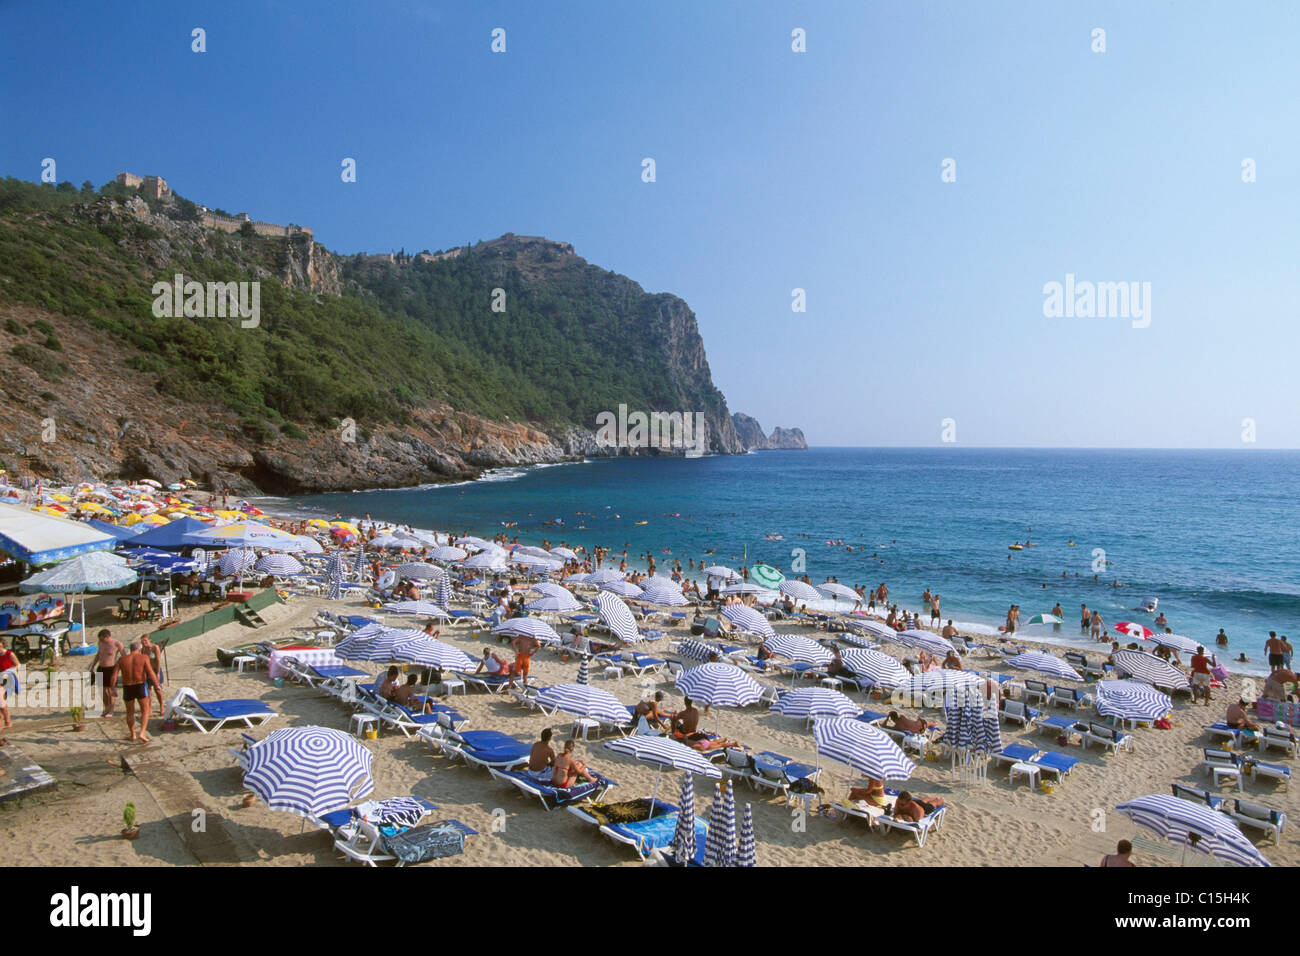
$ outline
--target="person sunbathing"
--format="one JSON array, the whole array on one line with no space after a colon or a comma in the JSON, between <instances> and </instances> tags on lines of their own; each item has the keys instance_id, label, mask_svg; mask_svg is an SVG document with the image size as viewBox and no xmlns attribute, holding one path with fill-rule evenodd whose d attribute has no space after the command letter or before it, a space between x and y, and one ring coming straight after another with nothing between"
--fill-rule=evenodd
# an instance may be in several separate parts
<instances>
[{"instance_id":1,"label":"person sunbathing","mask_svg":"<svg viewBox=\"0 0 1300 956\"><path fill-rule=\"evenodd\" d=\"M702 738L707 736L697 731L700 714L690 697L685 697L683 709L671 719L671 731L674 737L686 741Z\"/></svg>"},{"instance_id":2,"label":"person sunbathing","mask_svg":"<svg viewBox=\"0 0 1300 956\"><path fill-rule=\"evenodd\" d=\"M1229 727L1240 730L1248 730L1254 732L1260 730L1260 725L1250 720L1247 715L1245 701L1239 698L1236 702L1229 705L1226 710L1225 721Z\"/></svg>"},{"instance_id":3,"label":"person sunbathing","mask_svg":"<svg viewBox=\"0 0 1300 956\"><path fill-rule=\"evenodd\" d=\"M574 757L575 741L571 739L565 742L562 754L555 758L552 785L561 789L568 789L575 785L580 778L591 783L597 783L597 778L591 774L586 765Z\"/></svg>"},{"instance_id":4,"label":"person sunbathing","mask_svg":"<svg viewBox=\"0 0 1300 956\"><path fill-rule=\"evenodd\" d=\"M509 672L509 664L488 647L483 647L483 656L474 672L476 674L485 670L488 676L507 676Z\"/></svg>"},{"instance_id":5,"label":"person sunbathing","mask_svg":"<svg viewBox=\"0 0 1300 956\"><path fill-rule=\"evenodd\" d=\"M636 706L633 714L634 720L644 717L650 726L659 730L665 730L665 722L670 721L673 715L664 710L662 704L665 694L661 691L657 691L652 700L642 700Z\"/></svg>"},{"instance_id":6,"label":"person sunbathing","mask_svg":"<svg viewBox=\"0 0 1300 956\"><path fill-rule=\"evenodd\" d=\"M962 670L962 662L955 650L948 652L942 665L944 669L958 670Z\"/></svg>"},{"instance_id":7,"label":"person sunbathing","mask_svg":"<svg viewBox=\"0 0 1300 956\"><path fill-rule=\"evenodd\" d=\"M395 700L397 691L399 689L400 671L397 666L390 666L387 671L386 675L376 688L376 694L383 699L388 700Z\"/></svg>"},{"instance_id":8,"label":"person sunbathing","mask_svg":"<svg viewBox=\"0 0 1300 956\"><path fill-rule=\"evenodd\" d=\"M850 802L864 802L871 806L883 808L889 806L890 800L885 791L883 780L868 777L866 787L855 787L850 789Z\"/></svg>"},{"instance_id":9,"label":"person sunbathing","mask_svg":"<svg viewBox=\"0 0 1300 956\"><path fill-rule=\"evenodd\" d=\"M926 816L936 811L945 805L944 798L935 796L922 799L914 797L907 791L903 791L898 796L893 806L893 815L895 819L918 823Z\"/></svg>"},{"instance_id":10,"label":"person sunbathing","mask_svg":"<svg viewBox=\"0 0 1300 956\"><path fill-rule=\"evenodd\" d=\"M920 718L911 718L900 714L896 711L890 711L886 720L886 726L892 729L896 729L908 734L923 734L936 725L932 722L928 722Z\"/></svg>"},{"instance_id":11,"label":"person sunbathing","mask_svg":"<svg viewBox=\"0 0 1300 956\"><path fill-rule=\"evenodd\" d=\"M426 699L422 701L416 691L416 686L419 675L412 673L407 676L406 684L394 687L390 700L410 711L417 710L426 714L432 712L432 699Z\"/></svg>"}]
</instances>

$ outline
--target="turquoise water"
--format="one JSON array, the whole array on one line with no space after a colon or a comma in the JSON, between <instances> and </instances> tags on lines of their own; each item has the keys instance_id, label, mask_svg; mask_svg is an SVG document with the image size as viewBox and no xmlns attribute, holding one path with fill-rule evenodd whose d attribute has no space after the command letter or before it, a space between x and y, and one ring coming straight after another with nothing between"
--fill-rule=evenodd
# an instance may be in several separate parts
<instances>
[{"instance_id":1,"label":"turquoise water","mask_svg":"<svg viewBox=\"0 0 1300 956\"><path fill-rule=\"evenodd\" d=\"M1144 597L1156 596L1174 631L1210 645L1220 626L1228 631L1232 658L1243 650L1258 665L1269 629L1300 638L1300 452L948 449L827 448L695 459L616 459L497 473L488 480L451 486L310 496L267 502L274 510L374 518L444 531L485 535L507 531L525 543L605 545L640 566L639 555L651 552L662 570L674 558L732 565L761 560L790 573L802 548L807 574L817 583L834 574L843 584L889 585L892 600L916 610L927 586L942 595L943 614L972 630L992 631L1013 602L1022 606L1022 621L1060 601L1067 621L1061 631L1034 626L1021 630L1026 638L1077 640L1079 603L1098 608L1109 626L1127 618L1152 626L1152 616L1136 610ZM1094 582L1094 548L1111 562ZM1037 546L1013 553L1007 545L1028 540ZM827 539L841 539L856 551L826 545ZM543 525L546 519L563 520L564 527Z\"/></svg>"}]
</instances>

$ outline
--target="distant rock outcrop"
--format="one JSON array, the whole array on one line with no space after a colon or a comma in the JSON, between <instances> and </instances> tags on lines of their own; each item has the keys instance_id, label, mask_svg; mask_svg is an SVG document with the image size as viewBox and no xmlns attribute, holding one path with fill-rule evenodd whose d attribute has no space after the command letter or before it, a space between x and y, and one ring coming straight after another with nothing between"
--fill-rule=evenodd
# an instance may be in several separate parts
<instances>
[{"instance_id":1,"label":"distant rock outcrop","mask_svg":"<svg viewBox=\"0 0 1300 956\"><path fill-rule=\"evenodd\" d=\"M787 428L778 427L773 430L770 436L765 434L759 422L751 416L738 412L731 415L736 437L746 450L803 450L808 448L804 435L799 428Z\"/></svg>"},{"instance_id":2,"label":"distant rock outcrop","mask_svg":"<svg viewBox=\"0 0 1300 956\"><path fill-rule=\"evenodd\" d=\"M808 446L801 429L776 427L768 438L767 448L786 450L806 450Z\"/></svg>"}]
</instances>

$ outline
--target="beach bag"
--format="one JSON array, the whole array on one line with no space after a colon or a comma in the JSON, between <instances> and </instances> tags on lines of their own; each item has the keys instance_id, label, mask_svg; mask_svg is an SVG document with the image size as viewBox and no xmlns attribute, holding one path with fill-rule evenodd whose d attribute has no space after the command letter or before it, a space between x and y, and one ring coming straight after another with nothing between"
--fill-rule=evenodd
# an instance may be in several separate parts
<instances>
[{"instance_id":1,"label":"beach bag","mask_svg":"<svg viewBox=\"0 0 1300 956\"><path fill-rule=\"evenodd\" d=\"M1216 665L1211 670L1211 675L1216 679L1220 681L1226 681L1229 676L1228 670L1222 665Z\"/></svg>"},{"instance_id":2,"label":"beach bag","mask_svg":"<svg viewBox=\"0 0 1300 956\"><path fill-rule=\"evenodd\" d=\"M1154 722L1154 726L1158 729L1167 730L1172 729L1172 724L1166 716L1158 719Z\"/></svg>"},{"instance_id":3,"label":"beach bag","mask_svg":"<svg viewBox=\"0 0 1300 956\"><path fill-rule=\"evenodd\" d=\"M1063 746L1068 746L1069 742L1069 738L1066 734L1062 734L1057 737L1057 741L1058 745Z\"/></svg>"},{"instance_id":4,"label":"beach bag","mask_svg":"<svg viewBox=\"0 0 1300 956\"><path fill-rule=\"evenodd\" d=\"M417 863L459 854L463 852L465 834L460 828L444 823L435 823L384 836L383 841L385 849L403 863Z\"/></svg>"}]
</instances>

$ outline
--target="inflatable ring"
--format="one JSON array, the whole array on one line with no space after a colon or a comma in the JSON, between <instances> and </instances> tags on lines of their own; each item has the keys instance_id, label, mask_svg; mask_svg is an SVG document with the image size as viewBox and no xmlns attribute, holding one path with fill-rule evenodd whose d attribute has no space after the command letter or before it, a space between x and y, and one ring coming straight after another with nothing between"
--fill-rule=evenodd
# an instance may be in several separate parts
<instances>
[{"instance_id":1,"label":"inflatable ring","mask_svg":"<svg viewBox=\"0 0 1300 956\"><path fill-rule=\"evenodd\" d=\"M397 582L397 575L394 570L390 569L382 574L376 581L376 586L381 590L387 590L392 588Z\"/></svg>"}]
</instances>

